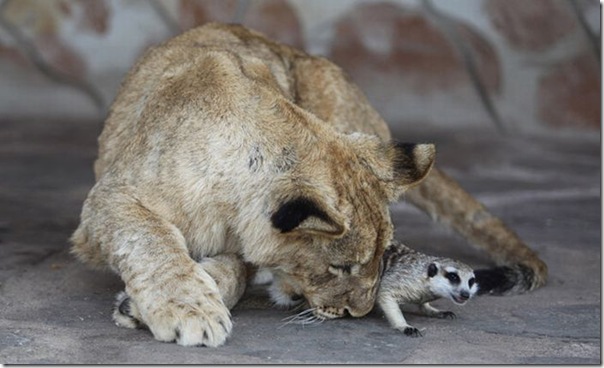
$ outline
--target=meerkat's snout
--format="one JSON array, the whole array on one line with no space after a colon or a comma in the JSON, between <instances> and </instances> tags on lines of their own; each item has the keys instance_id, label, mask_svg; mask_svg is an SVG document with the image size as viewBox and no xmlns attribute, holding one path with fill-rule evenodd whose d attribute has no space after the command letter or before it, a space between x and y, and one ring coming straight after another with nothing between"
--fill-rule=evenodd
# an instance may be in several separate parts
<instances>
[{"instance_id":1,"label":"meerkat's snout","mask_svg":"<svg viewBox=\"0 0 604 368\"><path fill-rule=\"evenodd\" d=\"M460 299L467 301L469 298L470 300L471 295L469 291L464 290L460 292Z\"/></svg>"},{"instance_id":2,"label":"meerkat's snout","mask_svg":"<svg viewBox=\"0 0 604 368\"><path fill-rule=\"evenodd\" d=\"M462 305L466 303L471 297L473 295L468 291L464 290L460 292L458 293L460 294L449 294L451 295L451 299L457 304Z\"/></svg>"},{"instance_id":3,"label":"meerkat's snout","mask_svg":"<svg viewBox=\"0 0 604 368\"><path fill-rule=\"evenodd\" d=\"M461 286L457 294L452 293L451 298L455 303L461 305L465 304L468 300L474 296L478 289L476 284L473 273L465 277L460 277L460 281L458 285ZM467 281L467 289L463 284L466 279Z\"/></svg>"}]
</instances>

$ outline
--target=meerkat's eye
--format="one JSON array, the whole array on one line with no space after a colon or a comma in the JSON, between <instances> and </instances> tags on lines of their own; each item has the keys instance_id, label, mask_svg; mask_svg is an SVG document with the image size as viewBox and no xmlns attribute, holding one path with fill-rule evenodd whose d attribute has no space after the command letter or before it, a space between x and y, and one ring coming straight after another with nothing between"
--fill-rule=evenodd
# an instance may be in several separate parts
<instances>
[{"instance_id":1,"label":"meerkat's eye","mask_svg":"<svg viewBox=\"0 0 604 368\"><path fill-rule=\"evenodd\" d=\"M471 288L475 283L475 278L471 278L468 282L469 287Z\"/></svg>"},{"instance_id":2,"label":"meerkat's eye","mask_svg":"<svg viewBox=\"0 0 604 368\"><path fill-rule=\"evenodd\" d=\"M455 273L451 272L452 273L448 273L444 276L453 284L457 284L461 281L459 276Z\"/></svg>"}]
</instances>

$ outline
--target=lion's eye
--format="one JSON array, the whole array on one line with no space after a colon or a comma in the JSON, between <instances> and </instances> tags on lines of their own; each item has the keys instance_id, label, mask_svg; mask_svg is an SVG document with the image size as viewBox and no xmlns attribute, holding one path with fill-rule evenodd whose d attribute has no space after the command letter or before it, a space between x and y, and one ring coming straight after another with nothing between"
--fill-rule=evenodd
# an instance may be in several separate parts
<instances>
[{"instance_id":1,"label":"lion's eye","mask_svg":"<svg viewBox=\"0 0 604 368\"><path fill-rule=\"evenodd\" d=\"M359 265L344 264L346 265L339 265L331 264L328 269L331 274L337 275L348 274L346 275L354 274L358 273L359 269Z\"/></svg>"},{"instance_id":2,"label":"lion's eye","mask_svg":"<svg viewBox=\"0 0 604 368\"><path fill-rule=\"evenodd\" d=\"M338 275L342 273L350 274L351 269L351 265L337 265L331 264L329 267L329 271L334 274Z\"/></svg>"}]
</instances>

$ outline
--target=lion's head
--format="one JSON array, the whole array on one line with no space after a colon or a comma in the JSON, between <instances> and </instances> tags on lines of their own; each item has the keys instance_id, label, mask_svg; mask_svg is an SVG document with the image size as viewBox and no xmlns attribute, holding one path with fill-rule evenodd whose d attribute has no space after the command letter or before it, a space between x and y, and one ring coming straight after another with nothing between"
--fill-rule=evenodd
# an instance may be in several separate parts
<instances>
[{"instance_id":1,"label":"lion's head","mask_svg":"<svg viewBox=\"0 0 604 368\"><path fill-rule=\"evenodd\" d=\"M270 220L280 244L279 258L275 260L272 269L275 279L271 293L277 304L288 304L292 296L304 296L317 317L334 318L345 316L346 312L355 317L363 316L372 309L379 284L382 254L394 235L388 207L390 202L397 199L403 191L421 181L428 173L433 164L435 153L434 145L428 144L417 144L385 143L372 136L356 133L351 135L341 135L339 141L313 147L301 154L304 159L300 159L283 177L271 213Z\"/></svg>"}]
</instances>

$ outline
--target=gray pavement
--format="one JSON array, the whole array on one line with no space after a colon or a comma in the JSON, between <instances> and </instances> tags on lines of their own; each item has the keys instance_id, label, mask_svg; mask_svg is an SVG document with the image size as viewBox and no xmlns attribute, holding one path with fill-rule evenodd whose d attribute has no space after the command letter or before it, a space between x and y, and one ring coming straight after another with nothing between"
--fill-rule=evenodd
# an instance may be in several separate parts
<instances>
[{"instance_id":1,"label":"gray pavement","mask_svg":"<svg viewBox=\"0 0 604 368\"><path fill-rule=\"evenodd\" d=\"M488 206L534 248L550 266L550 281L546 287L525 295L504 297L480 296L461 308L444 300L434 304L457 312L457 320L441 320L406 314L410 323L423 330L423 338L409 338L389 328L386 320L376 311L361 319L341 319L310 326L284 325L282 320L293 312L271 309L262 288L251 288L232 312L235 330L225 346L218 348L189 348L155 341L148 331L117 328L110 317L114 294L122 288L121 280L112 274L89 270L69 256L67 239L76 226L82 202L93 182L92 167L100 125L91 123L4 121L0 123L0 363L95 363L118 364L132 363L181 364L389 363L406 364L420 363L601 364L601 255L600 140L597 136L535 137L501 137L490 131L468 130L452 133L417 131L397 136L403 140L435 141L438 149L437 163ZM490 265L487 256L472 249L457 235L403 202L391 206L398 238L424 252L458 258L474 266Z\"/></svg>"}]
</instances>

